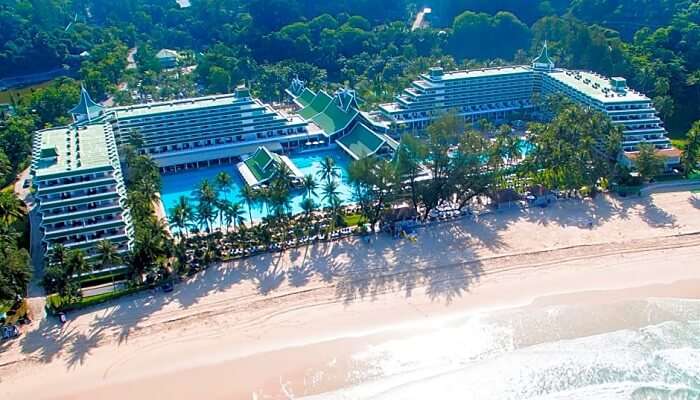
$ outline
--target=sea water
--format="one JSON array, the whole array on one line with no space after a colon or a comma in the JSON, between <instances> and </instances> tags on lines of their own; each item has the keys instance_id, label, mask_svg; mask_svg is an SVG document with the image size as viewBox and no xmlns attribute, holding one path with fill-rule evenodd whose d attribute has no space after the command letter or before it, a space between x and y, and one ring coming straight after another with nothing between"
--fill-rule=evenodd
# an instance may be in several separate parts
<instances>
[{"instance_id":1,"label":"sea water","mask_svg":"<svg viewBox=\"0 0 700 400\"><path fill-rule=\"evenodd\" d=\"M547 400L570 399L700 399L700 301L678 299L649 299L594 306L554 306L503 311L448 319L424 333L402 337L375 344L353 355L353 367L347 373L347 386L338 390L304 398L317 400L346 399L526 399Z\"/></svg>"}]
</instances>

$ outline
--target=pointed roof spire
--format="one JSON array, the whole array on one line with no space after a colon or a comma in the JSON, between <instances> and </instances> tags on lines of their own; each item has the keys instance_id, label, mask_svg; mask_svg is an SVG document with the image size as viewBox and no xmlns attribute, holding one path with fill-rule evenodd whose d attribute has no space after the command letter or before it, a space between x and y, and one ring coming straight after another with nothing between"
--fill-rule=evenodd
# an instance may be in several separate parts
<instances>
[{"instance_id":1,"label":"pointed roof spire","mask_svg":"<svg viewBox=\"0 0 700 400\"><path fill-rule=\"evenodd\" d=\"M92 100L89 94L81 82L81 90L79 103L74 108L69 111L73 116L75 121L78 122L85 120L89 121L97 117L101 114L103 107L97 103Z\"/></svg>"},{"instance_id":2,"label":"pointed roof spire","mask_svg":"<svg viewBox=\"0 0 700 400\"><path fill-rule=\"evenodd\" d=\"M296 96L300 95L301 93L305 88L305 82L299 79L298 74L292 81L289 89L292 94Z\"/></svg>"},{"instance_id":3,"label":"pointed roof spire","mask_svg":"<svg viewBox=\"0 0 700 400\"><path fill-rule=\"evenodd\" d=\"M539 56L532 61L532 65L535 70L541 70L550 71L554 69L555 65L551 58L550 58L548 54L548 50L547 41L545 40Z\"/></svg>"},{"instance_id":4,"label":"pointed roof spire","mask_svg":"<svg viewBox=\"0 0 700 400\"><path fill-rule=\"evenodd\" d=\"M347 112L350 108L352 106L359 109L357 102L357 95L355 90L351 89L346 86L336 91L335 96L338 104L343 110Z\"/></svg>"}]
</instances>

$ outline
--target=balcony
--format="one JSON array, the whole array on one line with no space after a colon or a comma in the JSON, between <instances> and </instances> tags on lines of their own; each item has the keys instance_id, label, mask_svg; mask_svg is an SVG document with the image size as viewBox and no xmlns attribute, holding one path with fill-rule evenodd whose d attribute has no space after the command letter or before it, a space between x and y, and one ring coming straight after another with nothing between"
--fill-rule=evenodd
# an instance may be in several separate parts
<instances>
[{"instance_id":1,"label":"balcony","mask_svg":"<svg viewBox=\"0 0 700 400\"><path fill-rule=\"evenodd\" d=\"M72 235L83 234L99 230L122 227L125 226L125 222L121 218L104 221L101 221L97 223L86 225L68 226L53 230L47 230L44 237L48 240L54 239L65 236Z\"/></svg>"}]
</instances>

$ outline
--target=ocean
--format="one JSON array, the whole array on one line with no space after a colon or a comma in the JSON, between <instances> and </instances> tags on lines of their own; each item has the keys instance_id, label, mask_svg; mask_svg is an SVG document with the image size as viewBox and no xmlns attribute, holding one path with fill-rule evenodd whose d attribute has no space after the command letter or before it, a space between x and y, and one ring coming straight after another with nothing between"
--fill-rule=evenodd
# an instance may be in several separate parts
<instances>
[{"instance_id":1,"label":"ocean","mask_svg":"<svg viewBox=\"0 0 700 400\"><path fill-rule=\"evenodd\" d=\"M331 354L326 367L306 373L303 389L293 384L300 393L285 392L289 397L319 400L352 399L393 400L406 399L519 399L547 400L570 399L700 399L700 300L652 298L647 300L629 301L604 304L534 306L459 316L404 329L399 334L385 340L376 341L354 353L347 359L333 359ZM336 390L304 397L304 393L318 393L313 386L322 384L325 376L342 374L343 387Z\"/></svg>"}]
</instances>

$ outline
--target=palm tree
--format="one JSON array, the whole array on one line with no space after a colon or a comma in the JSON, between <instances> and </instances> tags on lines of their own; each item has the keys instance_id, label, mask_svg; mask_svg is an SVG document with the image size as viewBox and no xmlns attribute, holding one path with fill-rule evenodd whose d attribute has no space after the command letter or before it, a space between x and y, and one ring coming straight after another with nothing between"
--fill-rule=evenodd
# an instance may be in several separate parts
<instances>
[{"instance_id":1,"label":"palm tree","mask_svg":"<svg viewBox=\"0 0 700 400\"><path fill-rule=\"evenodd\" d=\"M177 204L170 212L169 223L178 229L178 234L181 240L189 228L193 225L194 213L187 197L181 196L178 200Z\"/></svg>"},{"instance_id":2,"label":"palm tree","mask_svg":"<svg viewBox=\"0 0 700 400\"><path fill-rule=\"evenodd\" d=\"M67 250L63 245L59 243L52 246L50 254L50 259L49 263L53 265L63 266L65 262L67 255Z\"/></svg>"},{"instance_id":3,"label":"palm tree","mask_svg":"<svg viewBox=\"0 0 700 400\"><path fill-rule=\"evenodd\" d=\"M13 222L18 219L22 218L23 214L23 206L20 200L16 197L14 193L9 191L0 191L0 222L9 224Z\"/></svg>"},{"instance_id":4,"label":"palm tree","mask_svg":"<svg viewBox=\"0 0 700 400\"><path fill-rule=\"evenodd\" d=\"M161 259L169 253L169 248L167 232L162 221L152 218L140 229L136 231L136 238L134 248L129 259L130 271L132 277L140 281L144 273L155 265L157 260Z\"/></svg>"},{"instance_id":5,"label":"palm tree","mask_svg":"<svg viewBox=\"0 0 700 400\"><path fill-rule=\"evenodd\" d=\"M225 193L225 198L232 186L232 178L226 171L222 171L217 174L215 181L218 189Z\"/></svg>"},{"instance_id":6,"label":"palm tree","mask_svg":"<svg viewBox=\"0 0 700 400\"><path fill-rule=\"evenodd\" d=\"M224 225L225 220L227 211L232 204L228 199L225 198L221 199L216 199L215 204L217 211L219 223L220 225ZM230 226L230 220L226 226L227 230Z\"/></svg>"},{"instance_id":7,"label":"palm tree","mask_svg":"<svg viewBox=\"0 0 700 400\"><path fill-rule=\"evenodd\" d=\"M307 222L310 220L310 216L313 212L315 210L316 206L315 202L309 197L305 197L307 198L303 199L300 205L302 210L303 210Z\"/></svg>"},{"instance_id":8,"label":"palm tree","mask_svg":"<svg viewBox=\"0 0 700 400\"><path fill-rule=\"evenodd\" d=\"M252 220L253 222L252 215L252 206L256 203L258 198L255 189L249 185L246 184L241 191L241 196L247 206L249 215L249 219L252 224Z\"/></svg>"},{"instance_id":9,"label":"palm tree","mask_svg":"<svg viewBox=\"0 0 700 400\"><path fill-rule=\"evenodd\" d=\"M305 198L309 198L316 195L315 191L318 187L318 185L314 178L314 175L308 174L303 177L302 183L302 187L305 193L304 196Z\"/></svg>"},{"instance_id":10,"label":"palm tree","mask_svg":"<svg viewBox=\"0 0 700 400\"><path fill-rule=\"evenodd\" d=\"M291 200L290 190L292 189L292 180L293 175L287 166L286 170L291 174L286 178L278 178L273 181L269 188L270 199L273 206L274 210L278 215L288 213L291 208L290 204ZM284 173L285 167L280 170Z\"/></svg>"},{"instance_id":11,"label":"palm tree","mask_svg":"<svg viewBox=\"0 0 700 400\"><path fill-rule=\"evenodd\" d=\"M295 178L295 176L287 164L283 163L279 163L276 168L273 180L276 184L282 188L286 189L290 189Z\"/></svg>"},{"instance_id":12,"label":"palm tree","mask_svg":"<svg viewBox=\"0 0 700 400\"><path fill-rule=\"evenodd\" d=\"M90 269L90 265L86 261L84 254L79 248L68 252L64 265L66 277L68 282L74 282L74 285L69 285L73 288L68 293L70 297L76 297L81 296L80 282L82 275ZM76 283L73 278L78 278Z\"/></svg>"},{"instance_id":13,"label":"palm tree","mask_svg":"<svg viewBox=\"0 0 700 400\"><path fill-rule=\"evenodd\" d=\"M111 242L107 240L103 240L98 242L96 248L99 262L101 269L106 269L111 267L118 263L121 259L117 250L116 246Z\"/></svg>"},{"instance_id":14,"label":"palm tree","mask_svg":"<svg viewBox=\"0 0 700 400\"><path fill-rule=\"evenodd\" d=\"M239 226L245 222L244 211L241 203L232 203L227 211L227 218L230 218L233 223L234 230L238 226Z\"/></svg>"},{"instance_id":15,"label":"palm tree","mask_svg":"<svg viewBox=\"0 0 700 400\"><path fill-rule=\"evenodd\" d=\"M214 220L217 214L215 208L217 197L214 189L210 182L205 178L198 186L194 193L199 204L197 206L197 214L200 223L204 223L209 233Z\"/></svg>"},{"instance_id":16,"label":"palm tree","mask_svg":"<svg viewBox=\"0 0 700 400\"><path fill-rule=\"evenodd\" d=\"M327 202L329 206L340 202L339 195L339 190L338 192L339 185L335 180L327 182L322 189L323 193L322 200Z\"/></svg>"},{"instance_id":17,"label":"palm tree","mask_svg":"<svg viewBox=\"0 0 700 400\"><path fill-rule=\"evenodd\" d=\"M212 202L200 201L201 202L197 205L196 218L199 225L204 225L207 233L211 232L211 228L216 217L217 213Z\"/></svg>"},{"instance_id":18,"label":"palm tree","mask_svg":"<svg viewBox=\"0 0 700 400\"><path fill-rule=\"evenodd\" d=\"M340 177L338 169L333 158L327 156L322 160L321 165L321 169L317 173L320 178L328 183L332 180Z\"/></svg>"}]
</instances>

